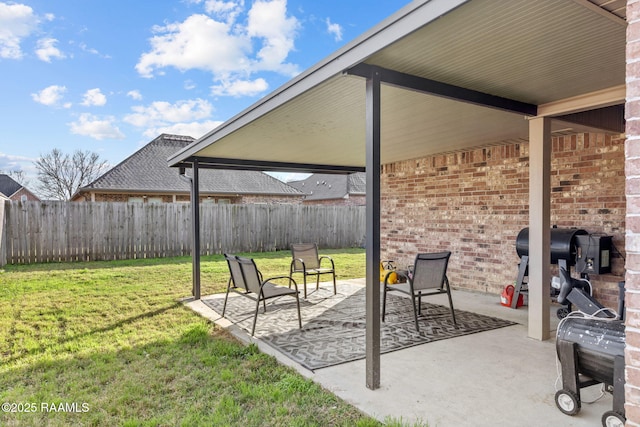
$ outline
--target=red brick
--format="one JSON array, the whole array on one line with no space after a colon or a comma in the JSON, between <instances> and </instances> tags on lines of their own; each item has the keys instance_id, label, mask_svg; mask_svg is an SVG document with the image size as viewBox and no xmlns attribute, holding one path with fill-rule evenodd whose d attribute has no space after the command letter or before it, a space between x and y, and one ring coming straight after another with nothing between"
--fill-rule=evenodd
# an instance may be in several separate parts
<instances>
[{"instance_id":1,"label":"red brick","mask_svg":"<svg viewBox=\"0 0 640 427\"><path fill-rule=\"evenodd\" d=\"M515 250L515 240L519 231L528 225L529 150L527 143L504 145L404 161L384 166L381 179L385 207L382 213L382 252L386 258L398 260L400 264L410 264L417 251L431 251L446 248L454 253L449 269L452 286L499 293L504 286L514 282L519 260ZM624 253L625 209L628 203L624 189L640 192L640 178L625 185L624 164L624 139L597 134L578 134L552 139L552 185L563 189L552 194L551 209L552 223L564 227L577 227L613 235L617 247ZM613 258L614 280L592 276L596 294L607 300L607 306L617 307L617 281L623 279L624 263L621 258ZM402 210L402 216L392 211L393 206Z\"/></svg>"}]
</instances>

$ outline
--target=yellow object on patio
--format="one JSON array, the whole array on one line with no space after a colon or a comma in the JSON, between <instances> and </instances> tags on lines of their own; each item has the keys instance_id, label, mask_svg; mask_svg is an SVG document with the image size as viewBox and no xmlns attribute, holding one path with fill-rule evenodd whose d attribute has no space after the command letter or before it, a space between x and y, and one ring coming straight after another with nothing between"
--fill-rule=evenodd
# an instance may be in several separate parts
<instances>
[{"instance_id":1,"label":"yellow object on patio","mask_svg":"<svg viewBox=\"0 0 640 427\"><path fill-rule=\"evenodd\" d=\"M387 261L380 261L380 281L383 282L385 281L385 276L386 278L388 273L389 275L387 279L387 284L394 284L398 283L398 276L395 271L395 266L393 261Z\"/></svg>"}]
</instances>

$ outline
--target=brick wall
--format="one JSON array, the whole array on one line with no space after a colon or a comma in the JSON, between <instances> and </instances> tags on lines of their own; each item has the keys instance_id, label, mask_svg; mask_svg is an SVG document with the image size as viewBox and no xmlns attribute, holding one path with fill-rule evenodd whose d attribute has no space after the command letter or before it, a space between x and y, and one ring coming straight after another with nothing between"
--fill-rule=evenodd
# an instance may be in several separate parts
<instances>
[{"instance_id":1,"label":"brick wall","mask_svg":"<svg viewBox=\"0 0 640 427\"><path fill-rule=\"evenodd\" d=\"M21 201L23 196L26 196L26 200L31 201L39 201L40 199L28 190L26 188L22 187L22 188L12 195L10 199L16 201Z\"/></svg>"},{"instance_id":2,"label":"brick wall","mask_svg":"<svg viewBox=\"0 0 640 427\"><path fill-rule=\"evenodd\" d=\"M449 250L453 253L448 271L452 286L499 294L505 285L514 283L519 259L515 250L515 240L519 231L528 225L528 199L529 193L528 147L526 143L489 146L473 150L444 154L384 165L382 175L381 226L382 258L396 260L398 265L409 265L418 252ZM579 134L553 138L551 223L563 227L579 227L589 232L612 235L615 246L624 253L625 210L624 175L624 138L593 134ZM617 254L613 259L613 275L591 275L595 296L608 306L617 308L618 281L623 280L624 260Z\"/></svg>"},{"instance_id":3,"label":"brick wall","mask_svg":"<svg viewBox=\"0 0 640 427\"><path fill-rule=\"evenodd\" d=\"M640 0L627 0L627 39L626 104L625 108L627 144L626 149L626 175L627 214L626 247L627 252L626 267L626 301L627 305L625 361L626 367L625 406L627 425L640 426Z\"/></svg>"}]
</instances>

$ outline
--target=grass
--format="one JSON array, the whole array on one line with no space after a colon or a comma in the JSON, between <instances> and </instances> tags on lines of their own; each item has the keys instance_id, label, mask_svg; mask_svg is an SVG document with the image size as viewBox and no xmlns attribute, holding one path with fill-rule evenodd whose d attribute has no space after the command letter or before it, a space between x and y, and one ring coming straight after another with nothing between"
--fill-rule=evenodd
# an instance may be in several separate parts
<instances>
[{"instance_id":1,"label":"grass","mask_svg":"<svg viewBox=\"0 0 640 427\"><path fill-rule=\"evenodd\" d=\"M180 303L179 299L191 294L191 268L190 257L128 261L8 266L0 274L0 401L14 404L15 412L0 412L0 426L62 426L73 425L96 426L201 426L226 425L259 426L374 426L381 425L289 368L279 365L273 357L260 353L255 346L243 346L220 328L204 320ZM220 255L202 258L202 295L223 292L228 276L226 264ZM334 258L341 279L364 276L364 250L322 251ZM290 252L250 254L266 276L288 271ZM398 421L388 420L391 425L401 425Z\"/></svg>"}]
</instances>

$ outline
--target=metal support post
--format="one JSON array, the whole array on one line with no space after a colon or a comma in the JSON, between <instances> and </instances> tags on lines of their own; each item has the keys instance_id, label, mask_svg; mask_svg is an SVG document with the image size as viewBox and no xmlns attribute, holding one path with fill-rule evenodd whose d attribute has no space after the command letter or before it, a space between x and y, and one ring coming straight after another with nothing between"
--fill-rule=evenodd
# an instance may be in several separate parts
<instances>
[{"instance_id":1,"label":"metal support post","mask_svg":"<svg viewBox=\"0 0 640 427\"><path fill-rule=\"evenodd\" d=\"M366 81L366 386L370 389L376 389L380 387L380 329L381 323L380 314L380 276L379 272L380 254L380 134L381 101L380 73L374 68Z\"/></svg>"}]
</instances>

